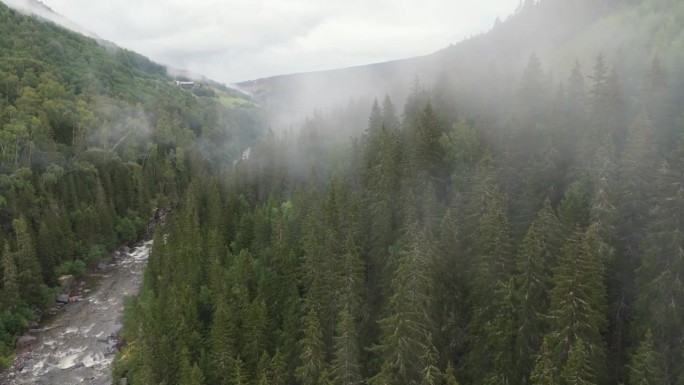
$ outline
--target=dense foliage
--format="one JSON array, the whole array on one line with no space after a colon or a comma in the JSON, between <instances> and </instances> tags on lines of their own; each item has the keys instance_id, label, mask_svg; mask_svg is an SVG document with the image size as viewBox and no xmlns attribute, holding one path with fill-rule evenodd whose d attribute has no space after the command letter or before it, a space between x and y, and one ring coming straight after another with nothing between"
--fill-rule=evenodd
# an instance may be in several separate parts
<instances>
[{"instance_id":1,"label":"dense foliage","mask_svg":"<svg viewBox=\"0 0 684 385\"><path fill-rule=\"evenodd\" d=\"M146 232L148 220L157 208L162 209L175 205L187 186L191 175L211 168L214 164L238 155L240 150L258 134L259 121L253 108L228 110L216 98L199 96L173 85L164 68L136 54L110 46L16 12L0 3L0 237L1 249L0 288L0 369L8 364L16 339L54 300L58 277L63 274L83 275L87 266L104 259L117 244L133 242Z\"/></svg>"},{"instance_id":2,"label":"dense foliage","mask_svg":"<svg viewBox=\"0 0 684 385\"><path fill-rule=\"evenodd\" d=\"M547 78L542 60L532 54L515 90L501 91L496 100L509 107L509 115L476 115L439 90L428 90L415 81L400 119L390 98L373 105L365 130L354 140L341 139L334 128L350 123L341 116L311 118L298 134L266 135L252 149L249 159L215 177L196 178L173 222L158 229L140 295L129 304L123 336L129 342L117 361L115 375L127 377L130 384L564 384L682 384L684 324L683 272L684 144L680 100L669 98L673 86L657 55L645 58L647 70L627 74L640 79L634 88L599 54L587 71L577 62L558 86Z\"/></svg>"}]
</instances>

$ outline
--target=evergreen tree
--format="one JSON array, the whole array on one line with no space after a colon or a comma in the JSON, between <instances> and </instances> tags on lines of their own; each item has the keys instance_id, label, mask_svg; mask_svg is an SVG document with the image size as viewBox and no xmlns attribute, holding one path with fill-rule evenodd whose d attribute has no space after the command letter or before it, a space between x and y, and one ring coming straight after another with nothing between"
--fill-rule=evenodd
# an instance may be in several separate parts
<instances>
[{"instance_id":1,"label":"evergreen tree","mask_svg":"<svg viewBox=\"0 0 684 385\"><path fill-rule=\"evenodd\" d=\"M269 374L268 378L271 385L284 385L288 383L288 377L286 372L287 366L283 356L278 348L277 348L275 353L269 365Z\"/></svg>"},{"instance_id":2,"label":"evergreen tree","mask_svg":"<svg viewBox=\"0 0 684 385\"><path fill-rule=\"evenodd\" d=\"M19 285L17 267L14 259L14 255L10 250L8 244L5 244L4 251L2 255L2 274L3 272L2 300L3 306L11 311L15 310L19 302L20 298Z\"/></svg>"},{"instance_id":3,"label":"evergreen tree","mask_svg":"<svg viewBox=\"0 0 684 385\"><path fill-rule=\"evenodd\" d=\"M672 383L677 376L684 371L684 367L681 363L682 348L678 341L684 338L684 333L680 325L684 324L684 287L680 278L684 272L684 261L681 257L684 246L684 237L681 232L684 203L684 191L681 180L681 162L684 146L682 142L672 158L672 163L664 162L656 176L657 195L650 213L650 222L647 227L640 264L637 273L638 296L635 305L636 320L634 327L638 334L645 335L648 329L652 330L654 349L662 354L664 372L667 382Z\"/></svg>"},{"instance_id":4,"label":"evergreen tree","mask_svg":"<svg viewBox=\"0 0 684 385\"><path fill-rule=\"evenodd\" d=\"M480 200L482 213L477 223L474 238L477 261L473 275L471 296L473 313L469 326L469 330L472 337L472 348L469 359L469 369L473 378L482 378L490 384L505 383L513 380L515 365L513 346L516 334L513 323L514 312L512 308L513 290L512 278L514 269L514 255L512 251L510 233L504 200L498 187L485 181L479 188L483 189Z\"/></svg>"},{"instance_id":5,"label":"evergreen tree","mask_svg":"<svg viewBox=\"0 0 684 385\"><path fill-rule=\"evenodd\" d=\"M228 377L230 378L229 385L249 385L250 383L244 364L238 354L238 357L233 360L233 364L232 377Z\"/></svg>"},{"instance_id":6,"label":"evergreen tree","mask_svg":"<svg viewBox=\"0 0 684 385\"><path fill-rule=\"evenodd\" d=\"M304 334L300 344L300 364L295 371L295 376L302 385L317 385L320 378L327 366L325 360L326 355L320 323L317 311L313 308L311 308L305 318L304 323Z\"/></svg>"},{"instance_id":7,"label":"evergreen tree","mask_svg":"<svg viewBox=\"0 0 684 385\"><path fill-rule=\"evenodd\" d=\"M29 226L23 215L13 221L13 228L15 232L17 250L14 258L17 268L17 276L20 287L21 298L32 304L36 305L40 304L41 300L42 272L36 254Z\"/></svg>"},{"instance_id":8,"label":"evergreen tree","mask_svg":"<svg viewBox=\"0 0 684 385\"><path fill-rule=\"evenodd\" d=\"M565 385L596 385L595 377L589 357L590 353L587 348L582 339L578 338L568 353L568 360L561 374L562 383Z\"/></svg>"},{"instance_id":9,"label":"evergreen tree","mask_svg":"<svg viewBox=\"0 0 684 385\"><path fill-rule=\"evenodd\" d=\"M236 343L236 333L228 304L219 297L211 326L209 332L211 377L209 377L216 385L225 384L231 377L233 366L233 358L236 353L235 347Z\"/></svg>"},{"instance_id":10,"label":"evergreen tree","mask_svg":"<svg viewBox=\"0 0 684 385\"><path fill-rule=\"evenodd\" d=\"M554 270L553 280L555 285L550 294L551 329L547 337L553 367L560 368L562 373L574 373L578 371L587 371L598 377L602 376L605 369L605 345L602 335L606 325L606 291L603 279L603 264L596 245L596 234L590 229L586 233L577 228L574 236L569 238L559 260L559 264ZM569 365L577 366L568 370ZM561 374L566 377L572 374ZM571 356L574 351L575 357Z\"/></svg>"},{"instance_id":11,"label":"evergreen tree","mask_svg":"<svg viewBox=\"0 0 684 385\"><path fill-rule=\"evenodd\" d=\"M629 366L629 383L632 385L653 385L666 383L663 374L661 366L662 362L657 351L655 349L653 343L653 337L649 329L636 350L633 354Z\"/></svg>"},{"instance_id":12,"label":"evergreen tree","mask_svg":"<svg viewBox=\"0 0 684 385\"><path fill-rule=\"evenodd\" d=\"M545 338L541 346L539 353L536 358L535 366L530 375L531 384L536 385L556 385L556 373L557 369L552 361L548 346L547 339Z\"/></svg>"},{"instance_id":13,"label":"evergreen tree","mask_svg":"<svg viewBox=\"0 0 684 385\"><path fill-rule=\"evenodd\" d=\"M459 385L459 382L456 380L454 372L453 366L449 363L446 370L444 375L445 379L444 381L445 385Z\"/></svg>"},{"instance_id":14,"label":"evergreen tree","mask_svg":"<svg viewBox=\"0 0 684 385\"><path fill-rule=\"evenodd\" d=\"M351 385L360 384L362 380L360 369L359 360L357 328L355 321L350 313L349 306L343 309L338 317L339 321L337 326L334 347L334 357L331 364L331 373L332 383L336 385Z\"/></svg>"},{"instance_id":15,"label":"evergreen tree","mask_svg":"<svg viewBox=\"0 0 684 385\"><path fill-rule=\"evenodd\" d=\"M434 267L431 243L424 229L419 229L416 223L408 225L405 234L405 244L397 256L397 264L392 284L392 296L389 303L389 315L380 321L382 333L380 345L374 348L379 352L386 369L377 375L375 381L389 381L407 384L418 384L422 382L424 369L436 364L428 361L425 352L434 350L432 339L433 321L430 317L431 299L429 295L431 288L430 272Z\"/></svg>"},{"instance_id":16,"label":"evergreen tree","mask_svg":"<svg viewBox=\"0 0 684 385\"><path fill-rule=\"evenodd\" d=\"M241 351L244 355L246 360L246 366L249 373L255 373L259 359L269 346L269 342L267 332L268 323L266 306L264 300L257 297L249 306L243 319L242 328L241 332L243 336L244 343Z\"/></svg>"},{"instance_id":17,"label":"evergreen tree","mask_svg":"<svg viewBox=\"0 0 684 385\"><path fill-rule=\"evenodd\" d=\"M533 365L534 354L541 343L541 338L547 330L548 305L549 307L548 293L552 286L551 269L555 264L560 247L560 225L547 199L537 218L530 227L526 236L522 241L517 255L516 266L517 273L515 277L517 310L516 321L518 325L518 332L516 342L516 351L518 355L518 370L521 375L522 383L526 383Z\"/></svg>"}]
</instances>

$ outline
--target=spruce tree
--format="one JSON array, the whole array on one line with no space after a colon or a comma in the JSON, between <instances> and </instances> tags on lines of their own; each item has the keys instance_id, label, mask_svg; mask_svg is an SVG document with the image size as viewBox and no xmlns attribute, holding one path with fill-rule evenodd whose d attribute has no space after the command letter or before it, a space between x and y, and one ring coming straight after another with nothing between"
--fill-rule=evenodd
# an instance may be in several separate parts
<instances>
[{"instance_id":1,"label":"spruce tree","mask_svg":"<svg viewBox=\"0 0 684 385\"><path fill-rule=\"evenodd\" d=\"M454 370L452 365L449 363L445 372L444 377L444 381L445 385L460 385L455 376Z\"/></svg>"},{"instance_id":2,"label":"spruce tree","mask_svg":"<svg viewBox=\"0 0 684 385\"><path fill-rule=\"evenodd\" d=\"M14 258L14 253L11 252L8 244L5 244L4 250L2 256L2 276L3 280L2 293L2 302L5 307L11 311L15 311L20 299L19 285L17 267Z\"/></svg>"},{"instance_id":3,"label":"spruce tree","mask_svg":"<svg viewBox=\"0 0 684 385\"><path fill-rule=\"evenodd\" d=\"M561 383L565 385L597 385L592 367L589 357L590 353L587 348L582 339L578 338L568 353L568 361L561 373Z\"/></svg>"},{"instance_id":4,"label":"spruce tree","mask_svg":"<svg viewBox=\"0 0 684 385\"><path fill-rule=\"evenodd\" d=\"M530 383L533 385L556 385L557 370L551 358L551 355L548 348L547 338L545 338L540 348L538 355L537 354L535 365L530 376Z\"/></svg>"},{"instance_id":5,"label":"spruce tree","mask_svg":"<svg viewBox=\"0 0 684 385\"><path fill-rule=\"evenodd\" d=\"M23 215L14 220L12 224L15 232L16 244L15 262L17 267L17 274L21 298L34 305L39 305L42 299L41 295L42 277L42 273L40 265L38 261L29 226Z\"/></svg>"},{"instance_id":6,"label":"spruce tree","mask_svg":"<svg viewBox=\"0 0 684 385\"><path fill-rule=\"evenodd\" d=\"M391 286L393 295L390 299L388 316L379 321L382 333L380 345L374 348L382 357L384 370L376 376L375 381L392 381L409 385L421 384L424 370L435 363L427 362L426 350L432 351L434 348L432 340L433 321L430 316L431 312L431 300L430 295L432 284L430 272L434 267L433 250L428 235L415 222L407 227L401 251L398 252L395 271ZM390 372L392 377L386 378Z\"/></svg>"},{"instance_id":7,"label":"spruce tree","mask_svg":"<svg viewBox=\"0 0 684 385\"><path fill-rule=\"evenodd\" d=\"M561 227L547 199L537 217L530 227L518 250L516 261L515 291L517 333L516 344L517 364L521 382L526 383L533 365L534 355L541 343L541 339L548 327L547 319L549 302L548 293L552 286L551 269L555 264L560 247Z\"/></svg>"},{"instance_id":8,"label":"spruce tree","mask_svg":"<svg viewBox=\"0 0 684 385\"><path fill-rule=\"evenodd\" d=\"M360 384L362 381L359 359L359 352L357 326L347 306L341 312L338 317L338 322L334 344L334 356L331 365L331 370L330 372L333 384L338 385L353 385Z\"/></svg>"},{"instance_id":9,"label":"spruce tree","mask_svg":"<svg viewBox=\"0 0 684 385\"><path fill-rule=\"evenodd\" d=\"M481 214L477 221L474 236L475 253L477 260L473 275L471 294L473 313L469 326L469 331L472 338L472 349L469 356L469 369L473 378L484 378L494 384L513 380L515 361L513 357L513 348L515 336L512 307L513 291L514 254L512 248L505 203L498 186L485 182L478 188L485 190L479 199L482 203Z\"/></svg>"},{"instance_id":10,"label":"spruce tree","mask_svg":"<svg viewBox=\"0 0 684 385\"><path fill-rule=\"evenodd\" d=\"M659 385L665 383L665 377L662 371L662 360L659 354L654 348L652 332L648 330L631 357L629 368L629 381L630 385Z\"/></svg>"},{"instance_id":11,"label":"spruce tree","mask_svg":"<svg viewBox=\"0 0 684 385\"><path fill-rule=\"evenodd\" d=\"M312 307L306 316L304 322L304 334L300 344L300 364L295 371L295 376L302 385L316 385L320 378L326 368L326 361L325 363L326 352L318 314L318 312Z\"/></svg>"},{"instance_id":12,"label":"spruce tree","mask_svg":"<svg viewBox=\"0 0 684 385\"><path fill-rule=\"evenodd\" d=\"M574 235L569 238L559 260L559 264L554 270L553 280L555 285L550 294L550 307L551 327L547 338L553 366L565 373L573 358L572 371L587 371L601 378L605 369L605 344L602 334L606 326L606 291L603 279L604 270L602 259L597 249L595 232L590 229L586 233L577 228ZM570 357L573 350L576 357Z\"/></svg>"},{"instance_id":13,"label":"spruce tree","mask_svg":"<svg viewBox=\"0 0 684 385\"><path fill-rule=\"evenodd\" d=\"M667 381L672 383L684 370L681 360L683 349L679 341L684 338L684 332L681 326L684 321L684 283L681 278L684 274L684 261L681 254L684 249L684 237L681 230L684 226L684 192L681 173L684 150L684 142L680 142L680 147L667 162L663 163L656 176L657 195L650 213L650 222L646 229L640 264L636 272L638 294L635 306L635 316L634 328L640 335L645 335L648 329L652 331L655 350L662 354L664 371Z\"/></svg>"},{"instance_id":14,"label":"spruce tree","mask_svg":"<svg viewBox=\"0 0 684 385\"><path fill-rule=\"evenodd\" d=\"M236 330L230 312L230 307L220 296L217 305L209 332L209 344L211 375L209 378L214 383L218 385L226 384L232 373L233 367L233 359L236 352Z\"/></svg>"}]
</instances>

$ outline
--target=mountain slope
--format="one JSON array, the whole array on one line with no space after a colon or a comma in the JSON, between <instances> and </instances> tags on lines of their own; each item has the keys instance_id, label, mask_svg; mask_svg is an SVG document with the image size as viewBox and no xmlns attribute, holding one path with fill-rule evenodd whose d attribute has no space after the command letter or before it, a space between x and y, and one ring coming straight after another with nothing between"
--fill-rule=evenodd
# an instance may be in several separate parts
<instances>
[{"instance_id":1,"label":"mountain slope","mask_svg":"<svg viewBox=\"0 0 684 385\"><path fill-rule=\"evenodd\" d=\"M62 290L57 281L61 274L82 275L87 266L107 258L107 252L119 244L133 241L147 232L147 222L155 212L176 205L194 175L230 162L264 129L258 110L252 103L234 104L229 109L221 99L240 95L235 91L202 83L188 89L175 85L165 68L140 55L108 45L104 46L95 40L0 5L0 237L2 241L0 279L0 367L8 365L17 339L30 323L54 303L54 296Z\"/></svg>"},{"instance_id":2,"label":"mountain slope","mask_svg":"<svg viewBox=\"0 0 684 385\"><path fill-rule=\"evenodd\" d=\"M503 92L511 93L519 88L521 72L531 54L535 52L544 65L544 70L554 84L563 82L576 60L588 70L599 53L620 72L631 73L649 68L652 56L658 54L663 65L677 72L672 79L679 79L684 41L682 25L677 20L684 18L684 10L681 2L669 0L644 2L627 0L612 0L590 1L582 0L569 3L560 1L529 1L513 15L487 32L423 57L337 70L279 76L243 82L238 85L273 109L275 114L289 118L310 114L314 108L329 108L364 95L368 98L378 98L388 94L398 101L403 101L411 90L410 80L417 76L427 86L439 85L454 90L466 104L475 99L477 105ZM624 86L630 89L637 89L641 86L636 79L624 77ZM674 88L680 92L684 85L678 83ZM291 100L297 101L293 106Z\"/></svg>"}]
</instances>

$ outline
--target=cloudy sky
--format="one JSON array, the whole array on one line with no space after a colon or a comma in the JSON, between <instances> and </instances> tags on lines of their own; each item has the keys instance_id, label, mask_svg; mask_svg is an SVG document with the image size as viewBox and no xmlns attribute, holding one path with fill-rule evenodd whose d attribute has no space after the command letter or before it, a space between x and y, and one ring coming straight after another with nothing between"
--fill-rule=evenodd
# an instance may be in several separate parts
<instances>
[{"instance_id":1,"label":"cloudy sky","mask_svg":"<svg viewBox=\"0 0 684 385\"><path fill-rule=\"evenodd\" d=\"M228 83L274 75L351 66L427 54L461 40L470 35L490 28L497 16L504 18L517 7L519 0L191 0L42 0L44 4L96 34L121 46L141 53L159 62L205 75L211 78Z\"/></svg>"}]
</instances>

